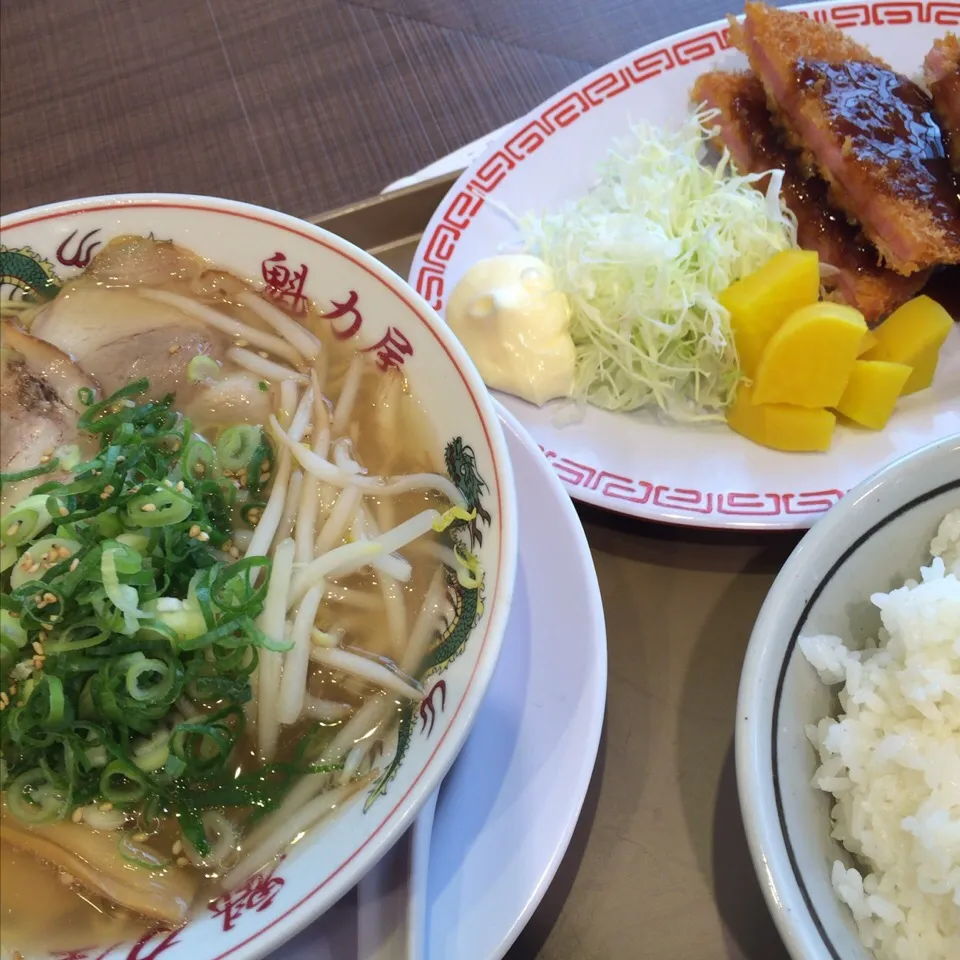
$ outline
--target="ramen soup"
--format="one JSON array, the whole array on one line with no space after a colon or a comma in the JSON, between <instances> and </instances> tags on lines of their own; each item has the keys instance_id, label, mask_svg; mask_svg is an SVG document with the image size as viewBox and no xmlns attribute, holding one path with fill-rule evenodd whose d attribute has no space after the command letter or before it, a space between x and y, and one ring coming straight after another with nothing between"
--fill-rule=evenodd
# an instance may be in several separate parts
<instances>
[{"instance_id":1,"label":"ramen soup","mask_svg":"<svg viewBox=\"0 0 960 960\"><path fill-rule=\"evenodd\" d=\"M335 340L315 307L296 321L239 279L171 243L129 236L112 242L49 302L3 304L0 703L0 905L4 951L68 950L183 924L195 907L236 887L377 777L395 755L399 707L423 696L417 675L449 611L448 577L477 577L476 559L453 544L448 527L474 521L459 490L447 478L431 427L399 371L382 372L363 354Z\"/></svg>"}]
</instances>

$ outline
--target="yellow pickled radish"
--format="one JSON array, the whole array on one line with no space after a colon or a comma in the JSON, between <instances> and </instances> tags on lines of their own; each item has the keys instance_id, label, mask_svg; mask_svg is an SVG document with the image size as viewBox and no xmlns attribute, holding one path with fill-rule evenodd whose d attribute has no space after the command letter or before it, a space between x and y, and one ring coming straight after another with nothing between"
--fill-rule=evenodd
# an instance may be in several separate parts
<instances>
[{"instance_id":1,"label":"yellow pickled radish","mask_svg":"<svg viewBox=\"0 0 960 960\"><path fill-rule=\"evenodd\" d=\"M890 419L897 401L912 372L911 368L906 365L884 361L868 360L857 360L854 364L845 391L835 410L861 426L876 430L882 429Z\"/></svg>"},{"instance_id":2,"label":"yellow pickled radish","mask_svg":"<svg viewBox=\"0 0 960 960\"><path fill-rule=\"evenodd\" d=\"M861 357L875 346L878 342L876 336L872 330L868 329L864 335L858 350L858 357Z\"/></svg>"},{"instance_id":3,"label":"yellow pickled radish","mask_svg":"<svg viewBox=\"0 0 960 960\"><path fill-rule=\"evenodd\" d=\"M718 297L720 303L730 312L732 328L742 372L749 378L754 376L764 348L775 331L794 310L817 301L820 285L818 256L815 252L800 250L788 250L776 254L757 270L731 284Z\"/></svg>"},{"instance_id":4,"label":"yellow pickled radish","mask_svg":"<svg viewBox=\"0 0 960 960\"><path fill-rule=\"evenodd\" d=\"M740 383L734 403L727 411L727 422L729 427L743 436L763 446L786 452L825 452L830 446L836 421L835 414L823 409L812 409L783 404L758 404L754 402L754 392L752 387L745 383Z\"/></svg>"},{"instance_id":5,"label":"yellow pickled radish","mask_svg":"<svg viewBox=\"0 0 960 960\"><path fill-rule=\"evenodd\" d=\"M831 302L820 302L801 308L790 315L773 335L764 350L754 380L753 400L754 404L779 403L808 408L834 407L841 399L867 328L862 313L848 306Z\"/></svg>"},{"instance_id":6,"label":"yellow pickled radish","mask_svg":"<svg viewBox=\"0 0 960 960\"><path fill-rule=\"evenodd\" d=\"M911 368L911 373L901 392L901 396L906 396L928 388L932 385L935 375L939 358L940 346L935 345L930 347L917 357Z\"/></svg>"},{"instance_id":7,"label":"yellow pickled radish","mask_svg":"<svg viewBox=\"0 0 960 960\"><path fill-rule=\"evenodd\" d=\"M929 362L929 350L939 350L946 339L953 325L953 321L944 307L928 296L920 295L908 301L892 313L874 332L878 342L863 355L863 359L888 361L917 366L922 357Z\"/></svg>"}]
</instances>

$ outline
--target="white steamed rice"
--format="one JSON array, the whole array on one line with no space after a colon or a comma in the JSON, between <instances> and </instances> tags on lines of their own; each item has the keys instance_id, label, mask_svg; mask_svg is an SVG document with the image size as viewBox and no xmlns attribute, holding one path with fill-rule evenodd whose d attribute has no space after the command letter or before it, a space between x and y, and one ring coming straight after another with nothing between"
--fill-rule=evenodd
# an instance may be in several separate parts
<instances>
[{"instance_id":1,"label":"white steamed rice","mask_svg":"<svg viewBox=\"0 0 960 960\"><path fill-rule=\"evenodd\" d=\"M882 627L879 638L862 651L849 649L838 636L801 637L800 648L826 684L839 684L840 715L807 727L807 734L819 753L821 764L814 777L814 786L834 796L832 836L857 858L858 867L849 869L839 860L833 864L832 883L839 898L850 908L864 944L880 960L958 960L960 956L960 509L946 515L931 546L932 562L920 570L920 581L911 580L889 593L875 593L870 600L881 611Z\"/></svg>"}]
</instances>

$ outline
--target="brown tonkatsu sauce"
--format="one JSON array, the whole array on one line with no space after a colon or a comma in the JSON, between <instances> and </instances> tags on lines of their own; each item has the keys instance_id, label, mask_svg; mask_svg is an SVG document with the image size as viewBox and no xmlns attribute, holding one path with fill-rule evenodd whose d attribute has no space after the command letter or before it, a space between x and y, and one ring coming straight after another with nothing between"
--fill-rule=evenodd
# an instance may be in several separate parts
<instances>
[{"instance_id":1,"label":"brown tonkatsu sauce","mask_svg":"<svg viewBox=\"0 0 960 960\"><path fill-rule=\"evenodd\" d=\"M934 273L929 282L922 292L940 303L956 322L960 323L960 266L947 266Z\"/></svg>"},{"instance_id":2,"label":"brown tonkatsu sauce","mask_svg":"<svg viewBox=\"0 0 960 960\"><path fill-rule=\"evenodd\" d=\"M865 166L885 172L885 186L893 195L914 200L932 209L936 216L960 230L960 202L950 169L942 132L934 117L932 100L924 90L902 75L872 63L851 60L837 63L810 60L800 57L794 66L797 86L813 90L825 106L832 130L843 144L842 150Z\"/></svg>"},{"instance_id":3,"label":"brown tonkatsu sauce","mask_svg":"<svg viewBox=\"0 0 960 960\"><path fill-rule=\"evenodd\" d=\"M817 176L803 177L798 157L784 145L771 121L765 102L752 97L740 96L733 100L733 115L738 118L742 135L752 143L758 157L762 157L768 169L784 169L783 198L790 210L803 212L798 218L798 241L801 247L808 249L820 249L820 239L828 238L832 245L843 246L843 265L849 270L876 272L879 258L876 250L863 234L858 224L853 223L830 204L826 182Z\"/></svg>"}]
</instances>

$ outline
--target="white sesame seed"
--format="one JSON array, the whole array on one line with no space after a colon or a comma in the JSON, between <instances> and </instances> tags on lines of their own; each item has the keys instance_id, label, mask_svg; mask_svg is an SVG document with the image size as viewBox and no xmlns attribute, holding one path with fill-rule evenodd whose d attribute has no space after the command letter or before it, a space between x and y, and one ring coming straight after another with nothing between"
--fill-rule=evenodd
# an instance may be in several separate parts
<instances>
[{"instance_id":1,"label":"white sesame seed","mask_svg":"<svg viewBox=\"0 0 960 960\"><path fill-rule=\"evenodd\" d=\"M74 823L79 823L83 820L84 816L82 808L78 807L72 812L71 819Z\"/></svg>"},{"instance_id":2,"label":"white sesame seed","mask_svg":"<svg viewBox=\"0 0 960 960\"><path fill-rule=\"evenodd\" d=\"M183 848L182 841L178 840L173 843L172 848L172 852L174 856L181 855Z\"/></svg>"},{"instance_id":3,"label":"white sesame seed","mask_svg":"<svg viewBox=\"0 0 960 960\"><path fill-rule=\"evenodd\" d=\"M150 502L143 504L140 508L142 512L156 512L157 508L156 504Z\"/></svg>"},{"instance_id":4,"label":"white sesame seed","mask_svg":"<svg viewBox=\"0 0 960 960\"><path fill-rule=\"evenodd\" d=\"M177 858L176 863L178 866L183 867L187 866L190 862L188 858L182 856Z\"/></svg>"}]
</instances>

